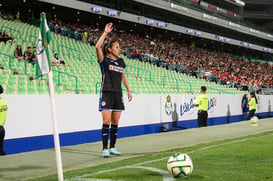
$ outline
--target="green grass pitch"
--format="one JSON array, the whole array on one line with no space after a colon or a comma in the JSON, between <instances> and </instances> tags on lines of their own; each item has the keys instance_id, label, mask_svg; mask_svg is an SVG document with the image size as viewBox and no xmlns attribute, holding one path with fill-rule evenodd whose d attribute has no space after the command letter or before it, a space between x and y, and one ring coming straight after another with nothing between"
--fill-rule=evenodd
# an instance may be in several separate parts
<instances>
[{"instance_id":1,"label":"green grass pitch","mask_svg":"<svg viewBox=\"0 0 273 181\"><path fill-rule=\"evenodd\" d=\"M185 148L179 148L172 150L131 158L109 164L105 164L79 170L76 170L65 172L64 175L66 181L104 181L118 180L131 181L137 181L141 180L145 181L180 180L182 179L173 179L167 171L166 164L169 157L176 152L187 153L191 158L194 166L192 175L182 180L207 181L259 181L263 180L268 181L273 180L273 132L267 132L261 134L221 141L208 143ZM51 176L35 179L35 181L50 181L57 180L57 175L53 175Z\"/></svg>"}]
</instances>

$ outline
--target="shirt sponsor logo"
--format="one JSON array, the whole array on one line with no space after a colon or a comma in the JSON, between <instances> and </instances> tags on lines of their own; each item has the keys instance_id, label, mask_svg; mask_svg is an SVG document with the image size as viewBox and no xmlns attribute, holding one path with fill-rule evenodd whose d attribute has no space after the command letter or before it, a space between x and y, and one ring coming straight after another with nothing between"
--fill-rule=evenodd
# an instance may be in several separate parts
<instances>
[{"instance_id":1,"label":"shirt sponsor logo","mask_svg":"<svg viewBox=\"0 0 273 181\"><path fill-rule=\"evenodd\" d=\"M118 73L123 73L123 68L122 67L118 67L113 65L109 65L109 70L111 71L120 72Z\"/></svg>"},{"instance_id":2,"label":"shirt sponsor logo","mask_svg":"<svg viewBox=\"0 0 273 181\"><path fill-rule=\"evenodd\" d=\"M190 98L189 101L186 101L180 105L180 116L182 116L186 113L192 114L194 111L194 99L196 98Z\"/></svg>"},{"instance_id":3,"label":"shirt sponsor logo","mask_svg":"<svg viewBox=\"0 0 273 181\"><path fill-rule=\"evenodd\" d=\"M208 110L210 113L214 112L214 111L216 107L217 100L216 97L213 97L209 99L208 106Z\"/></svg>"}]
</instances>

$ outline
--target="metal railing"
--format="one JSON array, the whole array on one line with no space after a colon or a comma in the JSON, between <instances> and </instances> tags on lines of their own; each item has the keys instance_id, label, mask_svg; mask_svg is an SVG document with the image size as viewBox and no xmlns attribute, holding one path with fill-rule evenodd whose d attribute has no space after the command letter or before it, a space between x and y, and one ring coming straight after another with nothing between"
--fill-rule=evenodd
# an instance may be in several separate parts
<instances>
[{"instance_id":1,"label":"metal railing","mask_svg":"<svg viewBox=\"0 0 273 181\"><path fill-rule=\"evenodd\" d=\"M185 83L189 85L189 92L191 93L193 92L192 87L192 83L181 79L179 79L172 77L164 75L162 79L162 84L164 88L168 83L169 85L170 81L168 81L168 79L172 79L170 80L175 82L175 87L172 88L179 89L181 88L179 84L181 82L184 84Z\"/></svg>"},{"instance_id":2,"label":"metal railing","mask_svg":"<svg viewBox=\"0 0 273 181\"><path fill-rule=\"evenodd\" d=\"M0 52L0 54L5 56L8 57L9 61L8 59L8 69L14 70L18 70L12 67L12 61L15 59L19 60L24 62L24 75L30 75L32 74L27 74L27 68L28 62L26 60L19 58L16 57L12 55L7 54ZM62 85L61 82L61 74L63 74L74 78L75 80L75 91L77 95L79 93L78 88L78 77L74 75L64 72L58 70L54 70L52 69L53 72L57 72L59 74L57 75L58 77L57 81L58 80L57 84L58 86ZM43 79L43 76L40 78ZM35 76L34 74L33 76Z\"/></svg>"},{"instance_id":3,"label":"metal railing","mask_svg":"<svg viewBox=\"0 0 273 181\"><path fill-rule=\"evenodd\" d=\"M62 51L59 49L63 48L66 49L68 53L68 57L72 57L72 53L75 52L76 56L76 58L77 56L79 60L82 60L89 61L92 65L93 61L91 61L97 57L94 55L90 55L89 60L84 59L84 57L82 53L80 53L82 52L78 50L70 47L68 46L63 45L59 45L58 48L58 53Z\"/></svg>"},{"instance_id":4,"label":"metal railing","mask_svg":"<svg viewBox=\"0 0 273 181\"><path fill-rule=\"evenodd\" d=\"M70 53L74 51L77 55L80 60L80 52L77 50L73 48L63 45L59 45L58 48L58 52L62 52L60 50L61 47L66 49L68 51L68 55L69 57L73 56L71 54L73 53Z\"/></svg>"},{"instance_id":5,"label":"metal railing","mask_svg":"<svg viewBox=\"0 0 273 181\"><path fill-rule=\"evenodd\" d=\"M74 75L64 72L58 70L54 70L52 69L53 72L57 72L58 73L57 77L58 77L57 81L58 79L57 85L59 86L63 85L61 83L61 74L63 74L74 78L75 80L75 91L77 95L79 93L78 88L78 77Z\"/></svg>"},{"instance_id":6,"label":"metal railing","mask_svg":"<svg viewBox=\"0 0 273 181\"><path fill-rule=\"evenodd\" d=\"M8 32L9 32L11 37L14 37L21 38L21 32L18 30L17 29L6 26L1 26L1 31L3 32L4 29L8 30ZM14 33L15 32L19 33L19 36L15 36Z\"/></svg>"},{"instance_id":7,"label":"metal railing","mask_svg":"<svg viewBox=\"0 0 273 181\"><path fill-rule=\"evenodd\" d=\"M147 79L145 80L152 81L152 72L150 71L148 71L144 69L137 67L128 65L126 69L125 68L125 73L128 74L135 74L131 72L133 71L129 71L133 69L134 70L136 70L136 72L135 76L138 78L143 77Z\"/></svg>"},{"instance_id":8,"label":"metal railing","mask_svg":"<svg viewBox=\"0 0 273 181\"><path fill-rule=\"evenodd\" d=\"M12 61L15 59L19 60L24 62L24 74L27 75L27 66L28 62L26 60L16 57L15 56L0 52L0 54L5 56L8 57L9 61L8 59L8 69L15 70L17 69L12 68Z\"/></svg>"}]
</instances>

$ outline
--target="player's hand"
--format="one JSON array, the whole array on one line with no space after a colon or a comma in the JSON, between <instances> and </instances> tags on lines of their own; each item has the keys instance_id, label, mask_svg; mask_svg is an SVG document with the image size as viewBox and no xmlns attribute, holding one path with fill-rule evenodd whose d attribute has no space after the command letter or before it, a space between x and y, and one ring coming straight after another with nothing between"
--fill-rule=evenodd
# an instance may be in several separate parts
<instances>
[{"instance_id":1,"label":"player's hand","mask_svg":"<svg viewBox=\"0 0 273 181\"><path fill-rule=\"evenodd\" d=\"M107 24L106 24L104 32L109 33L112 31L113 27L113 23L109 23Z\"/></svg>"},{"instance_id":2,"label":"player's hand","mask_svg":"<svg viewBox=\"0 0 273 181\"><path fill-rule=\"evenodd\" d=\"M128 97L129 103L132 99L132 94L130 90L128 92Z\"/></svg>"}]
</instances>

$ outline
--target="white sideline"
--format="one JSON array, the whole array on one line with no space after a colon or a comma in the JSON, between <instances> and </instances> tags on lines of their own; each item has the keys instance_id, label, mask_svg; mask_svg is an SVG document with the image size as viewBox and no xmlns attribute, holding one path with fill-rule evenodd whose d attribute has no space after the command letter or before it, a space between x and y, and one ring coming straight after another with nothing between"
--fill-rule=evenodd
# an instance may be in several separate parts
<instances>
[{"instance_id":1,"label":"white sideline","mask_svg":"<svg viewBox=\"0 0 273 181\"><path fill-rule=\"evenodd\" d=\"M73 177L69 179L65 179L65 181L112 181L108 179L99 179L85 178L88 177L105 173L120 170L126 168L141 168L138 166L151 163L168 159L170 157L163 157L163 158L146 161L139 163L125 166L119 167L112 169L105 170L96 172L97 173L86 174L79 176ZM187 154L189 154L197 152L206 150L217 147L228 145L236 143L244 142L255 138L267 136L269 135L260 135L262 136L254 136L250 138L245 138L232 141L229 142L212 145L201 148L187 152ZM146 168L150 168L152 167L148 167ZM273 135L273 134L269 134L272 135ZM142 168L144 168L143 166Z\"/></svg>"}]
</instances>

